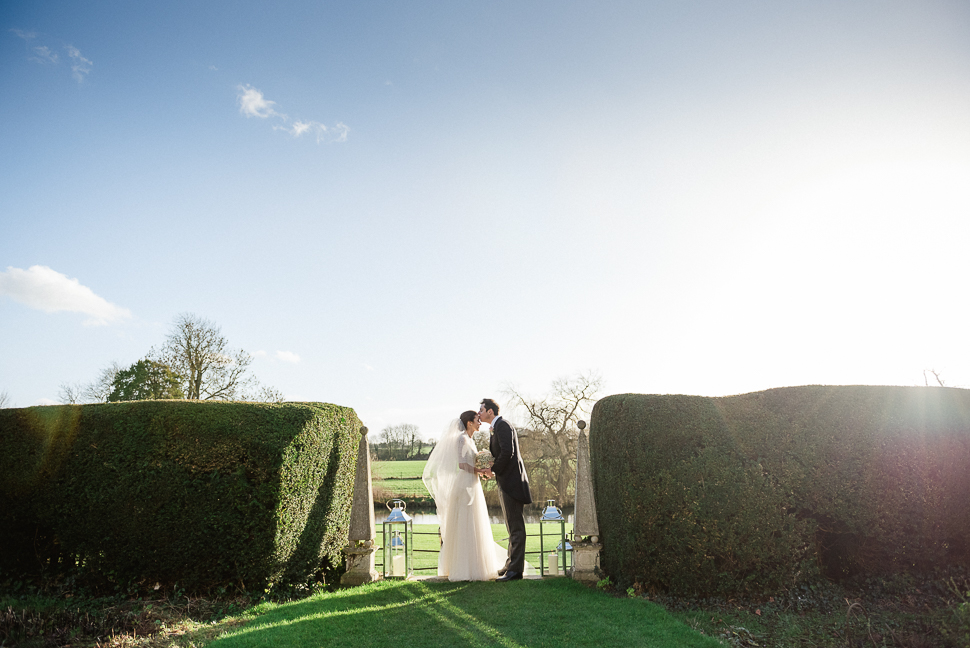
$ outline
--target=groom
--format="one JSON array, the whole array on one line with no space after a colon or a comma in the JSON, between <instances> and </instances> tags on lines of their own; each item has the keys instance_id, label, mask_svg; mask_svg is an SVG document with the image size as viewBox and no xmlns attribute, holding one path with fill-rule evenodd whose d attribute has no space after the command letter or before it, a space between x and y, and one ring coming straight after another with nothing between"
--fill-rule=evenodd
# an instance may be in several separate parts
<instances>
[{"instance_id":1,"label":"groom","mask_svg":"<svg viewBox=\"0 0 970 648\"><path fill-rule=\"evenodd\" d=\"M482 400L479 412L480 420L490 425L491 433L489 450L493 457L492 471L496 478L502 502L509 539L508 557L504 568L499 571L499 583L521 579L524 572L526 531L523 515L523 506L532 502L528 478L519 450L518 438L514 428L499 415L499 407L491 398Z\"/></svg>"}]
</instances>

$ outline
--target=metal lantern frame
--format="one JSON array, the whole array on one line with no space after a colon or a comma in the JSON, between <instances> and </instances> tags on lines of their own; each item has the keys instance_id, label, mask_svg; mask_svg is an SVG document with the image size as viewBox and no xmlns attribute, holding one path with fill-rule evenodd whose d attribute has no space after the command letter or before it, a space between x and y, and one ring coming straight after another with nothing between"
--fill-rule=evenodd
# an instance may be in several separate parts
<instances>
[{"instance_id":1,"label":"metal lantern frame","mask_svg":"<svg viewBox=\"0 0 970 648\"><path fill-rule=\"evenodd\" d=\"M571 545L567 542L565 526L566 520L560 508L555 505L555 500L546 500L540 520L540 527L539 531L541 560L540 561L540 574L545 577L546 567L546 556L544 548L545 525L558 523L560 542L556 549L557 553L557 563L561 570L561 575L566 575L568 563L568 554L572 549Z\"/></svg>"},{"instance_id":2,"label":"metal lantern frame","mask_svg":"<svg viewBox=\"0 0 970 648\"><path fill-rule=\"evenodd\" d=\"M406 502L397 498L384 503L391 512L382 524L383 578L399 578L408 579L413 573L413 525L411 516L405 512ZM394 574L393 557L403 555L404 559L404 574Z\"/></svg>"}]
</instances>

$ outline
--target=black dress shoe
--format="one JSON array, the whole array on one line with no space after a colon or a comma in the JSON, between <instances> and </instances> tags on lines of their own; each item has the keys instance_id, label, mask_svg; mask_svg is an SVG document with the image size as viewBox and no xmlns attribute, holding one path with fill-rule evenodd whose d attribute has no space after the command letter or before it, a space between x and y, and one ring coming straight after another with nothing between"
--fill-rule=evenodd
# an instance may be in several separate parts
<instances>
[{"instance_id":1,"label":"black dress shoe","mask_svg":"<svg viewBox=\"0 0 970 648\"><path fill-rule=\"evenodd\" d=\"M522 579L523 577L522 573L518 572L511 571L507 571L504 575L495 580L498 582L505 582Z\"/></svg>"}]
</instances>

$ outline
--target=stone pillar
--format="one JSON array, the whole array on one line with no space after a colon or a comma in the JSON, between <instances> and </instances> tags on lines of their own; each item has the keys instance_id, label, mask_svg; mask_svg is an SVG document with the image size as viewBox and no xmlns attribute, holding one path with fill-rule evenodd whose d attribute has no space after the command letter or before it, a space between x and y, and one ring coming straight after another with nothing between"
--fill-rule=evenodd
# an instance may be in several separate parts
<instances>
[{"instance_id":1,"label":"stone pillar","mask_svg":"<svg viewBox=\"0 0 970 648\"><path fill-rule=\"evenodd\" d=\"M577 465L573 538L573 560L572 579L590 582L598 582L602 577L599 564L599 554L602 546L599 542L599 532L592 478L588 436L585 430L587 424L583 421L578 421L580 431L577 443Z\"/></svg>"},{"instance_id":2,"label":"stone pillar","mask_svg":"<svg viewBox=\"0 0 970 648\"><path fill-rule=\"evenodd\" d=\"M378 580L380 576L375 568L375 523L371 476L371 468L366 426L360 429L361 438L359 443L348 545L344 549L347 565L347 569L341 580L341 584L353 586Z\"/></svg>"}]
</instances>

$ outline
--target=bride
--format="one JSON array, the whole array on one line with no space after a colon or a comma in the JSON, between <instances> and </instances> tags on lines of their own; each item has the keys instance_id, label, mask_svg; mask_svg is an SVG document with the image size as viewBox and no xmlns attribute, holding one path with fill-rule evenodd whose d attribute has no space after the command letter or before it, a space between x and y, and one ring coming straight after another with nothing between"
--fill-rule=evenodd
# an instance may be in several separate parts
<instances>
[{"instance_id":1,"label":"bride","mask_svg":"<svg viewBox=\"0 0 970 648\"><path fill-rule=\"evenodd\" d=\"M452 421L433 450L424 470L423 481L436 503L442 541L437 574L452 581L474 581L495 579L506 558L506 550L494 542L479 475L488 474L488 470L475 468L477 449L471 436L481 427L478 413L466 410L459 418Z\"/></svg>"}]
</instances>

